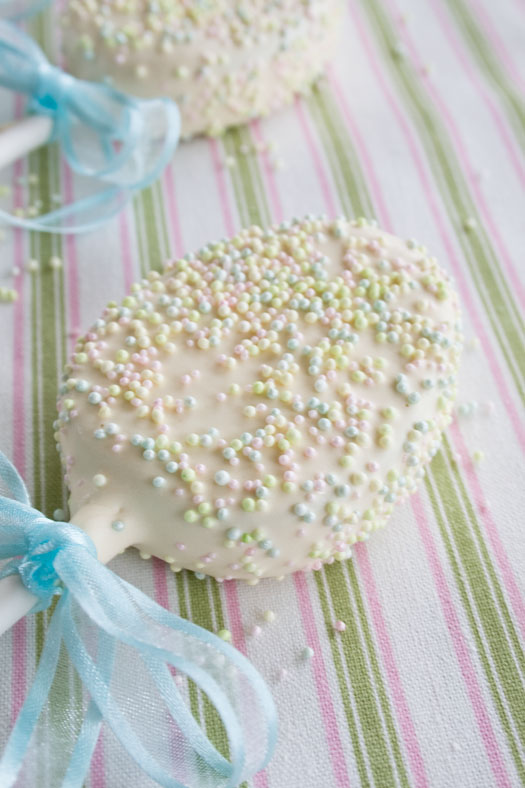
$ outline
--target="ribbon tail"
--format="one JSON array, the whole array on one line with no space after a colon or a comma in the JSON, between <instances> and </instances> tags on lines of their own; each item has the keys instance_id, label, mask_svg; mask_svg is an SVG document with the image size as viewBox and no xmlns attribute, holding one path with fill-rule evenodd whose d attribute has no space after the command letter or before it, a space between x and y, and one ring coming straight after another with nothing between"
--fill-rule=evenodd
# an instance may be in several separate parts
<instances>
[{"instance_id":1,"label":"ribbon tail","mask_svg":"<svg viewBox=\"0 0 525 788\"><path fill-rule=\"evenodd\" d=\"M33 733L51 688L57 667L62 639L63 621L65 613L70 601L66 592L61 598L53 615L34 681L24 703L9 737L7 744L0 762L0 788L11 788L15 783L22 766Z\"/></svg>"},{"instance_id":2,"label":"ribbon tail","mask_svg":"<svg viewBox=\"0 0 525 788\"><path fill-rule=\"evenodd\" d=\"M59 234L65 235L89 232L99 227L118 214L129 200L132 192L129 190L118 187L110 187L64 207L34 219L26 219L15 216L5 211L0 211L0 221L20 229ZM75 224L60 224L65 220L76 214L89 211L96 208L105 209L98 218L88 222ZM113 206L104 207L113 200L115 201Z\"/></svg>"},{"instance_id":3,"label":"ribbon tail","mask_svg":"<svg viewBox=\"0 0 525 788\"><path fill-rule=\"evenodd\" d=\"M243 760L243 748L241 742L241 732L235 718L228 720L229 724L234 725L235 731L230 733L230 738L233 745L232 761L238 765L233 772L230 762L220 754L210 741L184 702L165 663L153 658L144 658L152 677L160 692L172 717L198 756L206 762L208 766L222 776L230 780L225 788L237 785L242 774ZM181 664L180 669L185 672L185 665Z\"/></svg>"},{"instance_id":4,"label":"ribbon tail","mask_svg":"<svg viewBox=\"0 0 525 788\"><path fill-rule=\"evenodd\" d=\"M140 766L143 771L165 788L188 788L175 780L159 766L145 748L124 717L111 697L109 685L103 679L97 666L93 661L83 645L73 618L69 609L65 623L64 640L71 659L84 685L89 691L101 714L128 752Z\"/></svg>"},{"instance_id":5,"label":"ribbon tail","mask_svg":"<svg viewBox=\"0 0 525 788\"><path fill-rule=\"evenodd\" d=\"M90 766L91 760L102 728L103 718L95 702L91 700L78 738L61 788L82 788ZM115 640L102 630L98 634L98 651L101 655L99 662L100 670L104 681L109 685L114 664L115 654Z\"/></svg>"}]
</instances>

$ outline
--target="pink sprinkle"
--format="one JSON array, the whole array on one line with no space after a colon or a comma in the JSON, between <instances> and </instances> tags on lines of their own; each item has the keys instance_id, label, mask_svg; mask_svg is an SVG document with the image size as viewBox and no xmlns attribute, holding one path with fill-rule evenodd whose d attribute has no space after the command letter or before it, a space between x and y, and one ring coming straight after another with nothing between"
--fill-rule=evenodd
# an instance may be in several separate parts
<instances>
[{"instance_id":1,"label":"pink sprinkle","mask_svg":"<svg viewBox=\"0 0 525 788\"><path fill-rule=\"evenodd\" d=\"M262 630L260 626L258 625L254 625L251 630L251 634L253 637L257 637L261 634Z\"/></svg>"},{"instance_id":2,"label":"pink sprinkle","mask_svg":"<svg viewBox=\"0 0 525 788\"><path fill-rule=\"evenodd\" d=\"M340 620L337 620L334 624L334 629L339 632L344 632L346 629L346 623Z\"/></svg>"},{"instance_id":3,"label":"pink sprinkle","mask_svg":"<svg viewBox=\"0 0 525 788\"><path fill-rule=\"evenodd\" d=\"M176 549L183 551L186 549L186 545L183 543L178 542L178 543L175 544Z\"/></svg>"}]
</instances>

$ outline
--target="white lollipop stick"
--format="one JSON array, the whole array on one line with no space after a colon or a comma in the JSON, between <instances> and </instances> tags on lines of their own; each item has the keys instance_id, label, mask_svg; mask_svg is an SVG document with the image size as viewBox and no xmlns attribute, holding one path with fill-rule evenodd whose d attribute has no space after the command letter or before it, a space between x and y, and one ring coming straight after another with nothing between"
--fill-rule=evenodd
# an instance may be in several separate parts
<instances>
[{"instance_id":1,"label":"white lollipop stick","mask_svg":"<svg viewBox=\"0 0 525 788\"><path fill-rule=\"evenodd\" d=\"M0 635L13 626L17 621L25 616L34 606L39 599L29 592L23 584L18 574L14 574L0 580Z\"/></svg>"},{"instance_id":2,"label":"white lollipop stick","mask_svg":"<svg viewBox=\"0 0 525 788\"><path fill-rule=\"evenodd\" d=\"M81 508L71 519L73 524L83 528L93 540L97 549L97 557L104 564L108 563L117 553L122 551L129 546L129 539L122 535L122 542L118 544L118 535L112 532L113 539L109 542L103 537L107 531L109 522L116 518L117 508L113 514L109 508L93 505L88 505ZM37 597L29 592L22 582L18 574L14 574L0 580L0 636L28 613L38 601Z\"/></svg>"},{"instance_id":3,"label":"white lollipop stick","mask_svg":"<svg viewBox=\"0 0 525 788\"><path fill-rule=\"evenodd\" d=\"M0 169L4 168L23 156L46 143L51 135L53 123L51 118L43 115L32 115L0 129Z\"/></svg>"}]
</instances>

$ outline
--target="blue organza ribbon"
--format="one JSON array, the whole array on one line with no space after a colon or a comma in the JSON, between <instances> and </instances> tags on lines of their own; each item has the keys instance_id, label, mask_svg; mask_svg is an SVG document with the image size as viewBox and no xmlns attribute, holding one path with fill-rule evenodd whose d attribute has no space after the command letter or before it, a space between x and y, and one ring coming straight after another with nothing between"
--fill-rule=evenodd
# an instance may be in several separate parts
<instances>
[{"instance_id":1,"label":"blue organza ribbon","mask_svg":"<svg viewBox=\"0 0 525 788\"><path fill-rule=\"evenodd\" d=\"M1 578L17 572L27 589L39 599L32 612L45 609L59 595L33 683L13 727L0 760L0 787L13 787L32 755L31 741L57 672L60 650L64 645L87 693L85 713L80 730L71 730L75 743L62 766L62 788L82 788L103 723L107 724L138 767L156 783L171 788L197 788L202 785L218 788L233 788L267 765L275 745L277 728L275 706L264 681L246 658L215 635L167 611L96 560L96 548L87 533L71 524L54 522L32 507L22 478L4 455L0 453L0 484L8 489L10 497L0 497L0 559L11 559L0 573ZM215 747L194 717L188 705L189 689L174 681L173 671L192 680L214 707L226 734L228 758ZM61 732L76 715L65 712L60 722ZM54 769L65 756L61 751L51 754ZM34 748L33 758L39 760L42 753Z\"/></svg>"},{"instance_id":2,"label":"blue organza ribbon","mask_svg":"<svg viewBox=\"0 0 525 788\"><path fill-rule=\"evenodd\" d=\"M92 230L120 211L134 192L147 186L157 178L172 157L180 136L180 115L176 104L168 99L139 100L115 90L106 85L79 80L51 65L35 42L23 32L8 22L0 21L0 86L29 97L29 112L49 116L53 122L52 138L59 142L67 162L75 172L98 183L98 191L73 204L34 218L20 218L0 210L0 220L21 228L50 232L69 233Z\"/></svg>"}]
</instances>

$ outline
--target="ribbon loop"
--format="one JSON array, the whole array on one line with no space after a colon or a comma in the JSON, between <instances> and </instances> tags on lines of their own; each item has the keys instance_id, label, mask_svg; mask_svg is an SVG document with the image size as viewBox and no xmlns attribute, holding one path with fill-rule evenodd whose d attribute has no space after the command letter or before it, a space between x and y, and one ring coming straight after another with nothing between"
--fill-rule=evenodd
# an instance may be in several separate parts
<instances>
[{"instance_id":1,"label":"ribbon loop","mask_svg":"<svg viewBox=\"0 0 525 788\"><path fill-rule=\"evenodd\" d=\"M54 138L60 143L67 162L74 171L99 183L98 191L67 207L32 220L18 218L0 211L0 218L15 226L49 232L68 233L87 231L106 221L119 211L135 191L142 189L156 179L172 157L180 136L180 114L176 104L168 99L139 100L111 88L107 85L79 80L50 64L42 51L30 37L7 22L0 20L0 86L27 95L31 112L52 117L54 122Z\"/></svg>"},{"instance_id":2,"label":"ribbon loop","mask_svg":"<svg viewBox=\"0 0 525 788\"><path fill-rule=\"evenodd\" d=\"M275 708L268 689L252 665L232 647L209 632L167 611L100 563L90 537L75 525L51 521L30 506L23 481L6 457L0 452L0 485L8 486L10 497L0 497L0 558L18 556L0 573L0 577L17 571L25 586L41 600L34 610L44 609L59 589L62 594L55 610L34 681L0 758L0 788L13 787L32 752L30 744L59 665L60 643L65 646L87 694L86 712L80 730L74 721L79 715L65 712L61 724L61 743L69 720L75 744L69 756L62 751L53 753L54 770L61 761L63 788L81 788L103 723L108 725L139 771L166 788L196 788L202 784L222 788L234 788L265 766L274 750L277 730ZM207 698L208 706L216 711L215 732L222 729L221 744L211 740L192 713L190 681ZM128 784L143 784L143 777L135 776Z\"/></svg>"}]
</instances>

